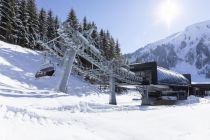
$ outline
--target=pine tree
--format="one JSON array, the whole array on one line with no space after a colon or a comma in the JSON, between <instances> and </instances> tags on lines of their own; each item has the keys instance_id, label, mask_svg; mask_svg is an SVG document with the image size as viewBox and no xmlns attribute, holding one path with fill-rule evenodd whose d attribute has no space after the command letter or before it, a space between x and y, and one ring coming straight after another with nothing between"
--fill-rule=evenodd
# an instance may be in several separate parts
<instances>
[{"instance_id":1,"label":"pine tree","mask_svg":"<svg viewBox=\"0 0 210 140\"><path fill-rule=\"evenodd\" d=\"M36 6L35 0L0 0L0 39L7 42L16 44L33 49L40 49L36 42L38 37L42 38L40 39L46 38L50 40L54 39L54 38L59 36L58 32L59 26L59 22L58 17L54 17L51 9L48 13L42 8L38 13ZM120 50L119 41L115 42L115 41L108 31L106 32L102 29L98 33L96 24L93 22L88 22L85 16L81 25L78 21L75 11L72 8L69 13L66 21L62 30L67 34L69 40L71 41L72 33L69 27L73 29L82 33L82 31L86 31L90 29L94 28L90 38L88 36L88 40L97 48L101 51L103 56L108 60L112 60L114 58L120 58Z\"/></svg>"},{"instance_id":2,"label":"pine tree","mask_svg":"<svg viewBox=\"0 0 210 140\"><path fill-rule=\"evenodd\" d=\"M54 19L53 14L51 10L48 11L47 22L47 36L48 40L51 40L55 38L55 30Z\"/></svg>"},{"instance_id":3,"label":"pine tree","mask_svg":"<svg viewBox=\"0 0 210 140\"><path fill-rule=\"evenodd\" d=\"M46 38L47 31L46 16L46 11L42 8L39 14L38 22L39 20L38 29L40 39L42 39Z\"/></svg>"},{"instance_id":4,"label":"pine tree","mask_svg":"<svg viewBox=\"0 0 210 140\"><path fill-rule=\"evenodd\" d=\"M56 38L57 37L59 36L58 31L58 30L60 27L58 17L56 16L54 20L54 28L55 34L54 32Z\"/></svg>"},{"instance_id":5,"label":"pine tree","mask_svg":"<svg viewBox=\"0 0 210 140\"><path fill-rule=\"evenodd\" d=\"M91 25L95 28L92 33L91 36L92 39L96 48L100 49L100 42L99 35L98 34L96 25L93 26L94 25Z\"/></svg>"},{"instance_id":6,"label":"pine tree","mask_svg":"<svg viewBox=\"0 0 210 140\"><path fill-rule=\"evenodd\" d=\"M85 16L83 19L83 31L87 30L87 18Z\"/></svg>"},{"instance_id":7,"label":"pine tree","mask_svg":"<svg viewBox=\"0 0 210 140\"><path fill-rule=\"evenodd\" d=\"M83 30L83 28L81 24L80 23L78 26L78 30L81 34Z\"/></svg>"},{"instance_id":8,"label":"pine tree","mask_svg":"<svg viewBox=\"0 0 210 140\"><path fill-rule=\"evenodd\" d=\"M19 45L25 47L29 47L29 32L28 28L29 26L28 22L29 16L26 2L25 0L21 0L20 2L19 13L19 17L20 21L17 23L21 26L19 26L20 28L18 32L18 38L19 36L18 43Z\"/></svg>"},{"instance_id":9,"label":"pine tree","mask_svg":"<svg viewBox=\"0 0 210 140\"><path fill-rule=\"evenodd\" d=\"M112 52L110 52L112 48L111 47L111 37L109 32L108 29L106 33L104 33L104 40L106 40L106 44L103 44L103 50L105 54L105 56L107 60L111 60L112 58L112 54L113 56Z\"/></svg>"},{"instance_id":10,"label":"pine tree","mask_svg":"<svg viewBox=\"0 0 210 140\"><path fill-rule=\"evenodd\" d=\"M140 57L137 57L135 61L135 63L141 63L141 61Z\"/></svg>"},{"instance_id":11,"label":"pine tree","mask_svg":"<svg viewBox=\"0 0 210 140\"><path fill-rule=\"evenodd\" d=\"M77 31L79 26L78 20L75 12L72 8L69 14L67 19L67 23L75 30Z\"/></svg>"},{"instance_id":12,"label":"pine tree","mask_svg":"<svg viewBox=\"0 0 210 140\"><path fill-rule=\"evenodd\" d=\"M23 26L21 21L20 14L21 10L20 12L21 2L20 0L15 0L15 15L14 20L15 34L16 37L15 44L20 45L20 34L22 26Z\"/></svg>"},{"instance_id":13,"label":"pine tree","mask_svg":"<svg viewBox=\"0 0 210 140\"><path fill-rule=\"evenodd\" d=\"M108 37L106 33L104 33L103 37L104 35L102 44L103 48L102 48L105 58L108 60L110 60L109 52L110 54L109 49L109 41Z\"/></svg>"},{"instance_id":14,"label":"pine tree","mask_svg":"<svg viewBox=\"0 0 210 140\"><path fill-rule=\"evenodd\" d=\"M130 63L128 59L126 61L126 65L130 65Z\"/></svg>"},{"instance_id":15,"label":"pine tree","mask_svg":"<svg viewBox=\"0 0 210 140\"><path fill-rule=\"evenodd\" d=\"M29 39L30 43L30 47L33 49L35 49L36 45L36 42L38 30L38 21L37 10L35 2L35 0L28 0L27 3L28 12L29 16L28 23L29 24L28 29L30 34Z\"/></svg>"},{"instance_id":16,"label":"pine tree","mask_svg":"<svg viewBox=\"0 0 210 140\"><path fill-rule=\"evenodd\" d=\"M111 59L115 58L115 42L112 36L109 40L109 44L108 49L109 53L108 54L109 60L113 60Z\"/></svg>"},{"instance_id":17,"label":"pine tree","mask_svg":"<svg viewBox=\"0 0 210 140\"><path fill-rule=\"evenodd\" d=\"M106 47L108 43L106 37L106 35L103 29L101 29L99 35L99 46L101 47L99 47L101 51L103 56L106 57L106 54L107 50L106 52Z\"/></svg>"},{"instance_id":18,"label":"pine tree","mask_svg":"<svg viewBox=\"0 0 210 140\"><path fill-rule=\"evenodd\" d=\"M18 33L19 27L20 25L18 24L19 20L20 20L18 15L19 11L19 7L18 0L10 0L10 4L9 2L10 8L10 13L9 17L10 15L11 27L11 34L9 36L10 40L9 41L10 43L17 44L18 40Z\"/></svg>"},{"instance_id":19,"label":"pine tree","mask_svg":"<svg viewBox=\"0 0 210 140\"><path fill-rule=\"evenodd\" d=\"M117 39L115 47L115 58L119 60L121 55L120 44L119 46L119 41Z\"/></svg>"},{"instance_id":20,"label":"pine tree","mask_svg":"<svg viewBox=\"0 0 210 140\"><path fill-rule=\"evenodd\" d=\"M99 43L101 49L103 45L104 32L101 28L99 35Z\"/></svg>"},{"instance_id":21,"label":"pine tree","mask_svg":"<svg viewBox=\"0 0 210 140\"><path fill-rule=\"evenodd\" d=\"M59 31L60 25L58 17L56 16L54 20L54 35L55 39L57 37L59 37ZM61 47L61 45L57 42L56 41L56 46L59 47ZM58 40L60 40L59 38Z\"/></svg>"},{"instance_id":22,"label":"pine tree","mask_svg":"<svg viewBox=\"0 0 210 140\"><path fill-rule=\"evenodd\" d=\"M1 18L0 23L0 38L1 40L11 42L12 40L11 36L12 34L12 27L13 29L12 25L13 26L11 17L12 13L11 8L12 4L11 6L11 0L1 0L0 3L0 15L1 13L0 18Z\"/></svg>"}]
</instances>

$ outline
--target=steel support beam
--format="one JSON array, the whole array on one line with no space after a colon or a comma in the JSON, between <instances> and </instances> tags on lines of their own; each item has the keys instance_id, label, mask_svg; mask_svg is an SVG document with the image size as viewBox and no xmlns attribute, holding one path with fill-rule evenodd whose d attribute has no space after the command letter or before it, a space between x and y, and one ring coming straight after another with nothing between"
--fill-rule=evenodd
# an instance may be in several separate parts
<instances>
[{"instance_id":1,"label":"steel support beam","mask_svg":"<svg viewBox=\"0 0 210 140\"><path fill-rule=\"evenodd\" d=\"M63 72L62 70L61 78L58 85L58 91L61 92L67 93L68 91L67 86L68 88L68 83L71 73L73 65L76 55L76 50L70 47L70 48L67 49L64 57Z\"/></svg>"},{"instance_id":2,"label":"steel support beam","mask_svg":"<svg viewBox=\"0 0 210 140\"><path fill-rule=\"evenodd\" d=\"M143 89L143 93L144 91L142 98L142 105L149 105L150 103L149 99L148 86L144 86Z\"/></svg>"},{"instance_id":3,"label":"steel support beam","mask_svg":"<svg viewBox=\"0 0 210 140\"><path fill-rule=\"evenodd\" d=\"M116 105L117 105L116 97L115 86L115 78L112 76L110 76L110 95L109 104Z\"/></svg>"}]
</instances>

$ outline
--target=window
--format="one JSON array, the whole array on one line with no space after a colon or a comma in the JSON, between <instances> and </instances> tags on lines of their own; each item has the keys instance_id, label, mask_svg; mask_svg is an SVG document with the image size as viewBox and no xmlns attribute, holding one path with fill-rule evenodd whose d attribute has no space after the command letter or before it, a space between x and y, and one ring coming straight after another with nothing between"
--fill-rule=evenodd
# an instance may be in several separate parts
<instances>
[{"instance_id":1,"label":"window","mask_svg":"<svg viewBox=\"0 0 210 140\"><path fill-rule=\"evenodd\" d=\"M177 73L178 72L171 71L161 67L157 67L158 80L158 84L171 85L179 85L186 86L190 84L189 80L181 74Z\"/></svg>"}]
</instances>

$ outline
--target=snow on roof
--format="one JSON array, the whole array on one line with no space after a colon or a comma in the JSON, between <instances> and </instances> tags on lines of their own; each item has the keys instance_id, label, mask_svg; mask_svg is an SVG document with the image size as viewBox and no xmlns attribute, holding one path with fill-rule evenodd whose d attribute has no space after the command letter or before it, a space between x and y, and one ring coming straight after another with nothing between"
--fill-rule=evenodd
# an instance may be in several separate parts
<instances>
[{"instance_id":1,"label":"snow on roof","mask_svg":"<svg viewBox=\"0 0 210 140\"><path fill-rule=\"evenodd\" d=\"M209 84L210 86L210 81L208 82L192 82L192 84Z\"/></svg>"},{"instance_id":2,"label":"snow on roof","mask_svg":"<svg viewBox=\"0 0 210 140\"><path fill-rule=\"evenodd\" d=\"M158 77L158 82L161 83L173 84L178 85L189 85L189 83L190 83L188 79L181 74L174 71L169 70L162 67L157 66L159 67L157 67Z\"/></svg>"}]
</instances>

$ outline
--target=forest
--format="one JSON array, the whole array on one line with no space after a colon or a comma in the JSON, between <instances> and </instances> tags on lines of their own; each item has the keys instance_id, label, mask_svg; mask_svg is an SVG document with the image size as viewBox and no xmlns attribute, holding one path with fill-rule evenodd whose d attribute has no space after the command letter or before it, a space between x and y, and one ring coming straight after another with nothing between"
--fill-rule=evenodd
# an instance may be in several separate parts
<instances>
[{"instance_id":1,"label":"forest","mask_svg":"<svg viewBox=\"0 0 210 140\"><path fill-rule=\"evenodd\" d=\"M100 50L102 55L108 60L112 60L113 58L118 59L121 57L121 53L119 41L115 39L110 33L110 31L102 29L99 29L94 21L89 21L85 15L83 19L84 20L80 21L79 20L74 9L69 9L69 13L66 17L66 21L60 21L58 16L55 15L52 10L38 9L35 0L0 0L0 40L10 43L14 44L19 45L26 48L42 51L43 49L39 44L38 46L37 40L43 39L47 40L51 40L59 36L58 30L64 22L69 24L73 29L80 32L94 28L94 30L91 35L92 39L93 45Z\"/></svg>"}]
</instances>

